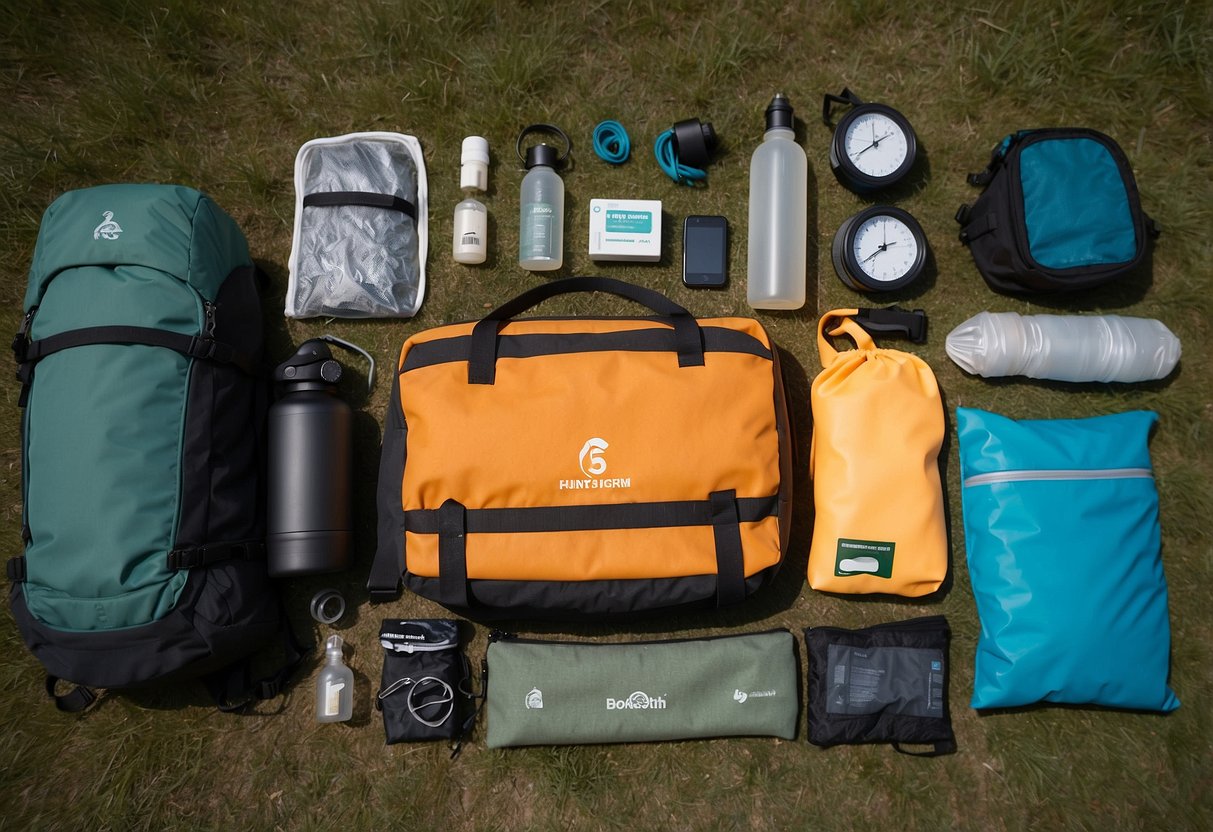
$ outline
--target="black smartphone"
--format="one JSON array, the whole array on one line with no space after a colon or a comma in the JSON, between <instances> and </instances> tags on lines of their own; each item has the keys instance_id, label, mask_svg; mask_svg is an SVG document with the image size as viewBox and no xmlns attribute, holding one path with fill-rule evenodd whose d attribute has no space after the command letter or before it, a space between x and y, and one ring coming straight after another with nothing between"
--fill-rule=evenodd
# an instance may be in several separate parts
<instances>
[{"instance_id":1,"label":"black smartphone","mask_svg":"<svg viewBox=\"0 0 1213 832\"><path fill-rule=\"evenodd\" d=\"M692 215L685 218L683 236L683 283L689 287L723 287L727 281L727 254L728 224L725 217Z\"/></svg>"}]
</instances>

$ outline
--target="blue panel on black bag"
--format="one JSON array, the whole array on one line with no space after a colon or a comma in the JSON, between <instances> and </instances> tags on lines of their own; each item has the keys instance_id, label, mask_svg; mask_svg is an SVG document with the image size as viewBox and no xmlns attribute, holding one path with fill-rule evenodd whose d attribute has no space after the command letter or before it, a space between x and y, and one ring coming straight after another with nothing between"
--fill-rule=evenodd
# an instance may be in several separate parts
<instances>
[{"instance_id":1,"label":"blue panel on black bag","mask_svg":"<svg viewBox=\"0 0 1213 832\"><path fill-rule=\"evenodd\" d=\"M1115 159L1103 144L1089 137L1041 141L1025 146L1020 155L1020 176L1023 192L1025 224L1032 258L1045 268L1059 269L1129 262L1137 255L1138 241L1125 184Z\"/></svg>"},{"instance_id":2,"label":"blue panel on black bag","mask_svg":"<svg viewBox=\"0 0 1213 832\"><path fill-rule=\"evenodd\" d=\"M957 417L963 486L963 512L969 572L982 627L977 648L973 708L1013 707L1043 701L1162 711L1172 711L1180 704L1168 686L1170 639L1166 584L1161 564L1158 495L1151 472L1147 441L1156 413L1139 411L1086 419L1018 421L979 410L958 408Z\"/></svg>"}]
</instances>

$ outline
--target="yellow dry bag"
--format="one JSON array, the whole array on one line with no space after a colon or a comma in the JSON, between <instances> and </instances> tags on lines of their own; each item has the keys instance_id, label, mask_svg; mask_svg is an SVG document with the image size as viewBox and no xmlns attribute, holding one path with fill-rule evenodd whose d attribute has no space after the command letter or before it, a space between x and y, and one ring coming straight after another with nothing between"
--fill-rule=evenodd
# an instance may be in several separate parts
<instances>
[{"instance_id":1,"label":"yellow dry bag","mask_svg":"<svg viewBox=\"0 0 1213 832\"><path fill-rule=\"evenodd\" d=\"M818 344L823 369L812 384L811 403L814 426L809 466L814 487L815 523L808 566L808 582L813 589L839 593L879 593L916 597L934 592L944 580L948 565L947 536L938 456L944 434L944 414L937 382L932 370L921 358L906 352L878 348L859 320L877 329L908 331L909 323L926 328L922 314L888 310L842 309L829 312L819 321ZM838 352L825 335L848 335L858 349Z\"/></svg>"}]
</instances>

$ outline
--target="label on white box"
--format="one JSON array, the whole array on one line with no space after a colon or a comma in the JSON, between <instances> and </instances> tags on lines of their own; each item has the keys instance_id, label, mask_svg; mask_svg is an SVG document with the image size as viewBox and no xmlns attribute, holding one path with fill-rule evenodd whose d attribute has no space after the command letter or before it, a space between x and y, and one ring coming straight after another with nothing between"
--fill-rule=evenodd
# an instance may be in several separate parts
<instances>
[{"instance_id":1,"label":"label on white box","mask_svg":"<svg viewBox=\"0 0 1213 832\"><path fill-rule=\"evenodd\" d=\"M661 256L661 229L662 223L661 202L657 200L622 200L592 199L590 203L589 252L591 258L599 260L636 261L659 261Z\"/></svg>"}]
</instances>

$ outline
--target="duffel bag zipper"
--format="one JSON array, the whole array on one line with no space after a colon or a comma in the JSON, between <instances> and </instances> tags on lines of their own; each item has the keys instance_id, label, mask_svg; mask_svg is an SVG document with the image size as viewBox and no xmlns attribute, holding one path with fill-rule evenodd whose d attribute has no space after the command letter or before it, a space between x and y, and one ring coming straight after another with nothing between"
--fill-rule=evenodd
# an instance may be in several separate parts
<instances>
[{"instance_id":1,"label":"duffel bag zipper","mask_svg":"<svg viewBox=\"0 0 1213 832\"><path fill-rule=\"evenodd\" d=\"M1153 479L1152 469L1139 467L1125 467L1123 468L1093 469L1034 469L991 472L966 477L963 483L964 487L972 487L1000 483L1043 481L1081 481L1135 479Z\"/></svg>"}]
</instances>

